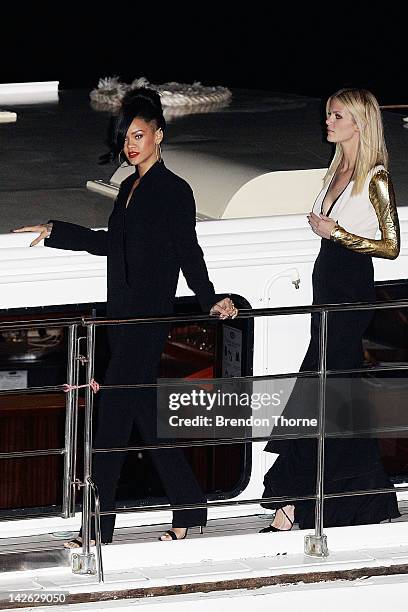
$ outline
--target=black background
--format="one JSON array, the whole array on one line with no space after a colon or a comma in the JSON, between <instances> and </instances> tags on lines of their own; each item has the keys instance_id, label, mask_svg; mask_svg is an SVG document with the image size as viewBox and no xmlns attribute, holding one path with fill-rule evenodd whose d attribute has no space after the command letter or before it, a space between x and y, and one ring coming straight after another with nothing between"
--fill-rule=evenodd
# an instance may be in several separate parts
<instances>
[{"instance_id":1,"label":"black background","mask_svg":"<svg viewBox=\"0 0 408 612\"><path fill-rule=\"evenodd\" d=\"M408 18L404 13L403 4L389 8L386 4L364 3L306 4L272 3L235 4L229 3L191 3L184 5L125 3L98 4L83 2L79 4L58 4L48 8L43 4L10 6L2 11L1 59L0 82L59 80L62 89L95 87L100 77L116 75L127 82L144 75L151 83L200 81L204 84L295 93L324 97L342 86L357 86L370 88L382 104L408 103L408 57L407 48Z\"/></svg>"}]
</instances>

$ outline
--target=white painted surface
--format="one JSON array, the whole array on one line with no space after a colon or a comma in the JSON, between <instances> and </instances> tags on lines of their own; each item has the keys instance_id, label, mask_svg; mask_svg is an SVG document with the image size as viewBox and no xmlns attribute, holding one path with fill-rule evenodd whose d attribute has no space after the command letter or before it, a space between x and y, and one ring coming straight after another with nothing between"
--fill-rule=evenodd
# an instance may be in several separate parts
<instances>
[{"instance_id":1,"label":"white painted surface","mask_svg":"<svg viewBox=\"0 0 408 612\"><path fill-rule=\"evenodd\" d=\"M221 218L242 218L258 216L304 214L310 211L316 196L322 188L322 181L327 169L317 169L282 171L265 173L244 184L233 196L226 206Z\"/></svg>"},{"instance_id":2,"label":"white painted surface","mask_svg":"<svg viewBox=\"0 0 408 612\"><path fill-rule=\"evenodd\" d=\"M104 547L105 584L98 584L95 577L73 575L69 568L51 568L11 573L0 575L0 592L10 590L33 590L37 591L58 589L72 593L81 593L119 590L212 582L235 579L327 572L349 569L374 568L405 564L408 560L408 540L404 523L326 529L331 555L322 559L305 556L302 551L305 532L296 532L276 534L261 534L190 540L169 544L157 542ZM406 610L406 597L408 593L408 576L398 575L337 582L333 581L309 584L296 583L250 590L226 591L134 600L132 606L147 605L159 610L201 610L203 604L237 611L242 603L256 610L268 610L271 604L286 605L289 610L299 608L310 610L326 605L336 612L348 604L350 610L383 610L385 605L393 610ZM72 607L79 609L129 609L130 602L113 601Z\"/></svg>"},{"instance_id":3,"label":"white painted surface","mask_svg":"<svg viewBox=\"0 0 408 612\"><path fill-rule=\"evenodd\" d=\"M44 103L58 101L58 91L59 81L46 81L42 82L32 82L10 83L0 83L0 103L11 104Z\"/></svg>"},{"instance_id":4,"label":"white painted surface","mask_svg":"<svg viewBox=\"0 0 408 612\"><path fill-rule=\"evenodd\" d=\"M232 160L218 160L214 156L195 152L187 152L170 145L166 152L166 167L186 179L193 189L198 214L212 219L242 219L250 217L267 217L273 215L284 215L305 214L311 210L316 197L322 187L322 180L326 172L327 168L266 172L258 167L241 164ZM110 178L110 185L96 181L88 181L87 188L114 198L122 181L135 171L132 166L121 165Z\"/></svg>"},{"instance_id":5,"label":"white painted surface","mask_svg":"<svg viewBox=\"0 0 408 612\"><path fill-rule=\"evenodd\" d=\"M12 123L17 121L17 115L15 112L9 111L0 110L0 123Z\"/></svg>"}]
</instances>

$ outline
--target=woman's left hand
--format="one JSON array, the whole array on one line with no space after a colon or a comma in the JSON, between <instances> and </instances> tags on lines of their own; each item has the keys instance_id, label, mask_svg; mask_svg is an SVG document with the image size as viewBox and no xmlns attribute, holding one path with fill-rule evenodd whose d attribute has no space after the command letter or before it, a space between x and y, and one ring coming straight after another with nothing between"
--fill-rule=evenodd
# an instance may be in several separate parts
<instances>
[{"instance_id":1,"label":"woman's left hand","mask_svg":"<svg viewBox=\"0 0 408 612\"><path fill-rule=\"evenodd\" d=\"M216 303L210 310L210 315L217 316L221 319L234 318L238 315L238 310L230 298L227 297Z\"/></svg>"},{"instance_id":2,"label":"woman's left hand","mask_svg":"<svg viewBox=\"0 0 408 612\"><path fill-rule=\"evenodd\" d=\"M317 215L312 212L307 216L308 222L313 232L321 237L326 239L330 239L331 233L336 225L336 222L332 219L322 214Z\"/></svg>"}]
</instances>

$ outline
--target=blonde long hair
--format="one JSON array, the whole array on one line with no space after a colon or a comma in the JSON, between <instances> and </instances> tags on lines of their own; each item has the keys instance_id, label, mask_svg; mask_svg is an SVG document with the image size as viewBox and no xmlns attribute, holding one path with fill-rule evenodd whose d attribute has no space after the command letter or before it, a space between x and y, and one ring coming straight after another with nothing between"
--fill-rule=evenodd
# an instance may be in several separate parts
<instances>
[{"instance_id":1,"label":"blonde long hair","mask_svg":"<svg viewBox=\"0 0 408 612\"><path fill-rule=\"evenodd\" d=\"M359 130L359 143L355 167L351 178L354 182L352 196L361 193L367 176L371 169L378 165L383 165L387 170L388 166L388 155L385 142L381 112L375 96L369 90L352 88L343 88L331 95L326 103L326 114L330 108L331 102L335 99L342 103L351 114ZM325 186L329 182L343 159L343 147L337 142L333 159L323 180Z\"/></svg>"}]
</instances>

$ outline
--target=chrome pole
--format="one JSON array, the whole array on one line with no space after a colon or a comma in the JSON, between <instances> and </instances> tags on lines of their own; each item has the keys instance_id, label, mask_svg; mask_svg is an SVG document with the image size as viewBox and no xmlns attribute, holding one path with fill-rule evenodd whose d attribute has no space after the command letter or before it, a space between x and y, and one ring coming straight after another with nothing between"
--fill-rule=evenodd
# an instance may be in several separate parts
<instances>
[{"instance_id":1,"label":"chrome pole","mask_svg":"<svg viewBox=\"0 0 408 612\"><path fill-rule=\"evenodd\" d=\"M89 324L87 328L87 349L86 368L86 380L87 384L85 398L84 433L84 462L83 489L82 518L82 541L83 545L81 554L76 553L72 555L72 569L74 573L83 574L96 574L95 554L90 552L90 544L91 504L91 488L90 481L92 466L92 426L93 392L89 384L93 378L94 364L94 356L95 324Z\"/></svg>"},{"instance_id":2,"label":"chrome pole","mask_svg":"<svg viewBox=\"0 0 408 612\"><path fill-rule=\"evenodd\" d=\"M78 449L77 445L78 435L78 403L79 397L78 392L78 388L73 391L75 400L74 399L75 408L73 422L73 435L72 439L73 445L72 472L73 476L72 485L72 508L71 506L72 516L75 516L76 500L77 491L79 491L82 483L77 478L76 472L77 460L77 453ZM80 367L86 363L86 357L83 357L81 351L81 342L88 339L84 336L77 336L76 341L75 370L74 368L74 385L78 387L80 375Z\"/></svg>"},{"instance_id":3,"label":"chrome pole","mask_svg":"<svg viewBox=\"0 0 408 612\"><path fill-rule=\"evenodd\" d=\"M72 447L73 451L72 458L72 485L71 489L72 493L72 501L71 508L72 516L75 516L76 503L77 485L78 484L76 474L77 458L78 420L78 399L79 401L78 388L73 391L74 397L74 406L75 408L73 416L73 426ZM74 386L78 387L79 383L79 372L81 363L79 358L80 354L80 347L81 337L76 337L76 350L74 368Z\"/></svg>"},{"instance_id":4,"label":"chrome pole","mask_svg":"<svg viewBox=\"0 0 408 612\"><path fill-rule=\"evenodd\" d=\"M316 500L315 511L315 535L305 536L304 548L305 554L313 556L323 557L328 556L327 537L323 533L324 485L324 460L325 426L326 391L327 373L327 338L328 316L327 309L321 312L320 326L319 349L319 430L317 452Z\"/></svg>"},{"instance_id":5,"label":"chrome pole","mask_svg":"<svg viewBox=\"0 0 408 612\"><path fill-rule=\"evenodd\" d=\"M100 524L100 502L98 490L96 485L91 478L88 479L94 496L94 506L95 510L94 514L95 532L95 540L97 552L97 566L98 582L103 584L104 580L104 575L102 555L101 529Z\"/></svg>"},{"instance_id":6,"label":"chrome pole","mask_svg":"<svg viewBox=\"0 0 408 612\"><path fill-rule=\"evenodd\" d=\"M70 390L66 394L65 433L64 477L62 512L63 518L68 518L74 516L74 499L73 483L75 479L75 457L76 451L75 446L76 434L77 390ZM76 370L77 328L77 323L68 327L68 344L67 367L67 383L70 385L76 385L76 378L75 374Z\"/></svg>"}]
</instances>

